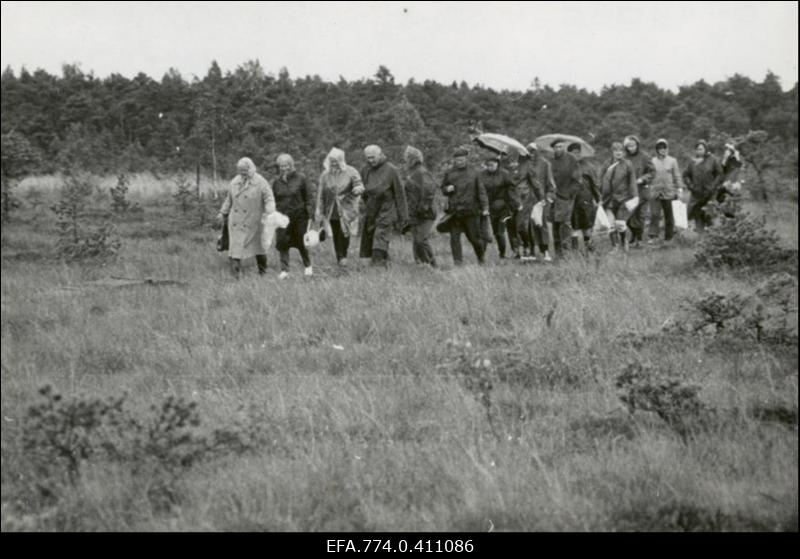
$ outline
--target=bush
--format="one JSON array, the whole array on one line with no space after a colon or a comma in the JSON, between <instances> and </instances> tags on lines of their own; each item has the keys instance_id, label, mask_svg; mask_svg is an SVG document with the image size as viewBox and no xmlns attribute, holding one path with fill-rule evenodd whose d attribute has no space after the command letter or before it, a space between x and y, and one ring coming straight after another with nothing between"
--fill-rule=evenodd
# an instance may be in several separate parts
<instances>
[{"instance_id":1,"label":"bush","mask_svg":"<svg viewBox=\"0 0 800 559\"><path fill-rule=\"evenodd\" d=\"M719 268L723 267L765 270L773 270L777 267L784 267L794 261L795 271L797 263L797 252L783 248L776 232L766 227L766 217L757 218L742 210L740 201L734 198L730 198L722 204L714 202L709 205L709 212L717 217L719 224L709 228L700 242L695 257L700 266L711 268Z\"/></svg>"},{"instance_id":2,"label":"bush","mask_svg":"<svg viewBox=\"0 0 800 559\"><path fill-rule=\"evenodd\" d=\"M112 223L106 223L96 228L87 227L83 223L86 214L87 200L93 191L93 184L86 176L70 175L64 185L59 203L52 208L58 218L58 239L56 243L56 248L59 256L63 259L68 261L86 259L106 260L116 255L121 245L119 239L115 237Z\"/></svg>"},{"instance_id":3,"label":"bush","mask_svg":"<svg viewBox=\"0 0 800 559\"><path fill-rule=\"evenodd\" d=\"M177 484L184 475L196 465L231 453L239 454L253 449L260 439L259 428L253 423L229 429L216 429L208 433L203 432L196 403L168 396L160 405L151 407L151 416L142 420L124 409L125 396L103 400L99 399L74 398L66 400L48 385L38 390L42 400L28 408L22 430L22 446L41 495L57 498L62 487L76 485L85 466L90 463L112 463L128 469L133 476L144 476L148 481L148 497L158 506L173 504L177 498Z\"/></svg>"},{"instance_id":4,"label":"bush","mask_svg":"<svg viewBox=\"0 0 800 559\"><path fill-rule=\"evenodd\" d=\"M615 385L621 390L619 397L631 413L637 410L653 412L677 432L685 440L698 420L704 419L714 411L699 399L700 386L686 384L683 379L668 375L648 365L635 362L628 364L623 372L617 377Z\"/></svg>"}]
</instances>

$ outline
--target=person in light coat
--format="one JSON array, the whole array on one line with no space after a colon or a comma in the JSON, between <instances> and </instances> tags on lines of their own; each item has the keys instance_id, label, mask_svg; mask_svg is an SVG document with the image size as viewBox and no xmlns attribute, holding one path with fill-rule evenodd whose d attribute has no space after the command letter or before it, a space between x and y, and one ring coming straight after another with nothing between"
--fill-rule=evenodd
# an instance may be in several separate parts
<instances>
[{"instance_id":1,"label":"person in light coat","mask_svg":"<svg viewBox=\"0 0 800 559\"><path fill-rule=\"evenodd\" d=\"M346 164L344 151L334 147L328 154L323 164L324 170L319 179L316 202L316 213L315 222L323 224L325 230L330 230L332 235L335 254L338 264L343 267L347 266L347 261L350 239L358 235L359 228L360 210L359 206L364 189L364 185L359 171L353 167Z\"/></svg>"},{"instance_id":2,"label":"person in light coat","mask_svg":"<svg viewBox=\"0 0 800 559\"><path fill-rule=\"evenodd\" d=\"M660 139L655 143L656 155L652 159L654 170L653 179L650 188L650 210L651 218L649 235L650 243L659 238L662 212L665 219L665 240L670 241L675 233L675 225L672 206L672 202L678 198L684 188L678 163L676 159L668 155L669 145L666 139Z\"/></svg>"},{"instance_id":3,"label":"person in light coat","mask_svg":"<svg viewBox=\"0 0 800 559\"><path fill-rule=\"evenodd\" d=\"M255 257L259 274L264 275L267 270L267 247L262 246L263 218L276 211L275 201L271 187L267 180L256 172L256 167L251 159L244 157L237 162L237 175L232 181L217 218L227 222L231 270L236 277L240 276L242 259Z\"/></svg>"}]
</instances>

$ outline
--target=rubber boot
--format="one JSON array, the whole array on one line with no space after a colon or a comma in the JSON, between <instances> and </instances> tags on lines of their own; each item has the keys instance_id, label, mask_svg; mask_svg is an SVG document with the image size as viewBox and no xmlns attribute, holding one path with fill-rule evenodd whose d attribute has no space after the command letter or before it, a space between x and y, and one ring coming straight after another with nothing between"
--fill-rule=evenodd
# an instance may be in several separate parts
<instances>
[{"instance_id":1,"label":"rubber boot","mask_svg":"<svg viewBox=\"0 0 800 559\"><path fill-rule=\"evenodd\" d=\"M256 255L255 258L258 270L259 275L265 275L267 272L267 255Z\"/></svg>"},{"instance_id":2,"label":"rubber boot","mask_svg":"<svg viewBox=\"0 0 800 559\"><path fill-rule=\"evenodd\" d=\"M241 259L230 258L230 269L233 276L238 280L241 276Z\"/></svg>"},{"instance_id":3,"label":"rubber boot","mask_svg":"<svg viewBox=\"0 0 800 559\"><path fill-rule=\"evenodd\" d=\"M373 249L372 251L371 264L374 266L387 267L388 263L388 255L386 251L379 249Z\"/></svg>"}]
</instances>

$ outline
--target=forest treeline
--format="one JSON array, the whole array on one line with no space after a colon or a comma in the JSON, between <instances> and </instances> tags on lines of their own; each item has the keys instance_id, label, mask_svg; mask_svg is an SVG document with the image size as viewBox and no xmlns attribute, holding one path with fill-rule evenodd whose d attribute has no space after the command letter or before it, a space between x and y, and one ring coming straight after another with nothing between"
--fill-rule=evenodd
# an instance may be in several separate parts
<instances>
[{"instance_id":1,"label":"forest treeline","mask_svg":"<svg viewBox=\"0 0 800 559\"><path fill-rule=\"evenodd\" d=\"M798 88L784 92L777 76L769 72L760 83L738 74L712 85L702 80L673 92L635 78L627 85L610 85L595 93L566 84L555 89L536 80L525 93L463 83L442 84L433 81L397 83L388 68L381 66L371 79L329 82L315 76L292 78L286 68L273 76L254 59L224 74L214 61L205 76L188 81L174 68L158 80L141 73L131 79L115 74L101 79L75 65L64 65L60 77L42 70L13 72L9 67L2 74L3 177L34 173L54 173L76 168L97 173L196 171L229 178L239 157L249 156L263 169L280 153L292 153L301 168L315 179L325 155L334 145L345 150L351 163L360 165L362 147L377 143L396 161L407 143L423 149L432 169L439 169L455 145L469 143L469 125L477 123L484 131L505 133L527 143L540 134L558 132L583 136L605 154L610 143L632 133L639 135L650 152L657 137L669 138L674 156L688 157L695 138L707 138L718 149L727 138L746 135L751 130L762 131L757 159L779 177L797 177Z\"/></svg>"}]
</instances>

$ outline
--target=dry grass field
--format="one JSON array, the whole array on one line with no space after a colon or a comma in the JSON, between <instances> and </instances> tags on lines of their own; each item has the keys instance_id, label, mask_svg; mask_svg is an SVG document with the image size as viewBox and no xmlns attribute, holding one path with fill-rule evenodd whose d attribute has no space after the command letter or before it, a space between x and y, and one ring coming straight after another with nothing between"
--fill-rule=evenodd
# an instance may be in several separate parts
<instances>
[{"instance_id":1,"label":"dry grass field","mask_svg":"<svg viewBox=\"0 0 800 559\"><path fill-rule=\"evenodd\" d=\"M245 530L666 531L798 530L797 346L709 328L691 334L663 326L683 320L686 305L707 291L750 293L766 279L760 272L705 271L695 264L696 242L687 235L673 245L611 256L605 239L592 258L572 257L552 265L499 262L495 245L489 246L489 265L453 268L446 237L437 236L434 248L442 266L436 271L413 264L409 239L394 239L389 270L375 270L356 260L347 272L337 269L329 240L314 251L315 277L303 279L298 254L292 252L293 276L277 280L277 252L271 251L268 276L259 278L250 262L240 282L229 277L224 256L214 250L215 230L185 224L168 195L172 184L134 179L130 195L145 211L113 219L122 247L117 258L106 265L61 262L54 251L57 181L38 178L24 183L17 192L23 206L2 231L2 530ZM797 204L748 207L767 216L787 247L797 249ZM125 285L114 277L173 281ZM109 207L101 192L91 202L98 208ZM63 398L38 393L47 384ZM116 407L99 402L126 396ZM632 413L622 398L638 401Z\"/></svg>"}]
</instances>

